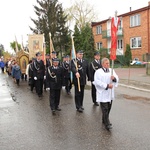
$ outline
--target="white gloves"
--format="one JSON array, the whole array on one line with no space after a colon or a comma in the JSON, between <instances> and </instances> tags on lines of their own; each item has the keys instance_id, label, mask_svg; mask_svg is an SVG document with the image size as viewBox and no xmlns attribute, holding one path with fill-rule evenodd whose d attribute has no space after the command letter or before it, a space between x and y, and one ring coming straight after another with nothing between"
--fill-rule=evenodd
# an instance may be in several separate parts
<instances>
[{"instance_id":1,"label":"white gloves","mask_svg":"<svg viewBox=\"0 0 150 150\"><path fill-rule=\"evenodd\" d=\"M46 76L44 76L44 79L46 79Z\"/></svg>"},{"instance_id":2,"label":"white gloves","mask_svg":"<svg viewBox=\"0 0 150 150\"><path fill-rule=\"evenodd\" d=\"M34 80L37 80L37 77L34 77Z\"/></svg>"},{"instance_id":3,"label":"white gloves","mask_svg":"<svg viewBox=\"0 0 150 150\"><path fill-rule=\"evenodd\" d=\"M46 88L46 91L49 91L50 89L51 88Z\"/></svg>"}]
</instances>

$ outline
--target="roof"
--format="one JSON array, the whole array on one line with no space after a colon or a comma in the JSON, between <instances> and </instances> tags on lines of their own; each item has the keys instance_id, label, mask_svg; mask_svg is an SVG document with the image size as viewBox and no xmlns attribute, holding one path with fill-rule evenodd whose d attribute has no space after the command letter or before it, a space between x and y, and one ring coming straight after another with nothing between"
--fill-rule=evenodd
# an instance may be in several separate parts
<instances>
[{"instance_id":1,"label":"roof","mask_svg":"<svg viewBox=\"0 0 150 150\"><path fill-rule=\"evenodd\" d=\"M150 9L150 6L147 6L145 7L132 11L119 15L118 16L118 17L122 17L129 16L133 14L137 13ZM100 21L101 22L92 22L91 25L92 27L95 26L105 23L110 19L108 17L108 19Z\"/></svg>"}]
</instances>

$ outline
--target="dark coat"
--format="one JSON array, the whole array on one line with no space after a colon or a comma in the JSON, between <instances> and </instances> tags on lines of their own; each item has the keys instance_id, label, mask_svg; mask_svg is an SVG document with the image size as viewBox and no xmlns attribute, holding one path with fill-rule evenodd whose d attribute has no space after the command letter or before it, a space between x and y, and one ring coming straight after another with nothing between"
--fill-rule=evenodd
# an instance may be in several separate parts
<instances>
[{"instance_id":1,"label":"dark coat","mask_svg":"<svg viewBox=\"0 0 150 150\"><path fill-rule=\"evenodd\" d=\"M21 71L19 66L17 65L18 66L13 66L12 71L12 77L14 77L16 79L20 79L21 77Z\"/></svg>"},{"instance_id":2,"label":"dark coat","mask_svg":"<svg viewBox=\"0 0 150 150\"><path fill-rule=\"evenodd\" d=\"M44 79L45 71L45 66L43 61L42 60L38 61L36 59L33 63L33 76L36 77L38 78L36 79Z\"/></svg>"},{"instance_id":3,"label":"dark coat","mask_svg":"<svg viewBox=\"0 0 150 150\"><path fill-rule=\"evenodd\" d=\"M80 76L79 81L80 79L80 85L85 85L86 83L86 78L87 76L89 81L89 75L88 66L88 62L86 60L82 59L82 62L78 61L77 59L73 59L71 62L71 69L73 73L73 82L74 84L78 84L77 79L75 74L78 72L79 72ZM76 67L76 62L77 64L77 70Z\"/></svg>"},{"instance_id":4,"label":"dark coat","mask_svg":"<svg viewBox=\"0 0 150 150\"><path fill-rule=\"evenodd\" d=\"M34 78L33 71L33 63L29 64L29 78Z\"/></svg>"},{"instance_id":5,"label":"dark coat","mask_svg":"<svg viewBox=\"0 0 150 150\"><path fill-rule=\"evenodd\" d=\"M89 68L90 81L93 82L94 80L94 75L96 70L100 68L102 68L102 67L101 63L99 63L94 60L90 63Z\"/></svg>"},{"instance_id":6,"label":"dark coat","mask_svg":"<svg viewBox=\"0 0 150 150\"><path fill-rule=\"evenodd\" d=\"M53 69L55 68L52 66L51 66L47 68L46 75L46 80L47 86L46 84L47 88L54 89L61 89L62 88L63 78L63 71L62 67L58 66L57 69Z\"/></svg>"},{"instance_id":7,"label":"dark coat","mask_svg":"<svg viewBox=\"0 0 150 150\"><path fill-rule=\"evenodd\" d=\"M69 62L62 62L63 74L64 78L70 78L71 66L71 62L67 63Z\"/></svg>"},{"instance_id":8,"label":"dark coat","mask_svg":"<svg viewBox=\"0 0 150 150\"><path fill-rule=\"evenodd\" d=\"M51 67L51 60L50 59L46 59L46 67L47 69L50 65Z\"/></svg>"}]
</instances>

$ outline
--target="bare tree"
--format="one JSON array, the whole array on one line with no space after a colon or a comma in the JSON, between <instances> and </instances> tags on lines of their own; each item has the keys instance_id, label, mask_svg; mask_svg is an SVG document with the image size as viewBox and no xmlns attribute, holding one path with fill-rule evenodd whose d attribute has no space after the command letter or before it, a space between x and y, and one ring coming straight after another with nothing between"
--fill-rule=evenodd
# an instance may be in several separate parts
<instances>
[{"instance_id":1,"label":"bare tree","mask_svg":"<svg viewBox=\"0 0 150 150\"><path fill-rule=\"evenodd\" d=\"M87 23L92 24L90 23L97 19L97 17L94 11L94 7L88 3L84 0L76 0L75 2L70 8L66 9L66 13L68 14L68 21L70 24L74 22L75 22L75 24L79 27L77 28L82 29L86 24Z\"/></svg>"}]
</instances>

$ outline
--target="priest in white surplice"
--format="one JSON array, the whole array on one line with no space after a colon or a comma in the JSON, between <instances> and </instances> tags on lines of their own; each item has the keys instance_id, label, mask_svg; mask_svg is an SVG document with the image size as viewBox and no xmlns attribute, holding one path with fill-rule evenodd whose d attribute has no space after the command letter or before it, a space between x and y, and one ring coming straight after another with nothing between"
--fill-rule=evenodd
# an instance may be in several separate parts
<instances>
[{"instance_id":1,"label":"priest in white surplice","mask_svg":"<svg viewBox=\"0 0 150 150\"><path fill-rule=\"evenodd\" d=\"M114 99L114 87L117 87L119 79L117 75L113 69L113 73L111 68L108 67L110 67L110 63L108 58L103 58L101 62L102 66L103 67L99 69L95 72L94 79L93 85L94 84L96 88L96 101L99 102L100 102L102 111L102 121L104 124L106 129L108 130L112 128L112 125L109 120L109 114L111 109L112 103L112 102Z\"/></svg>"}]
</instances>

